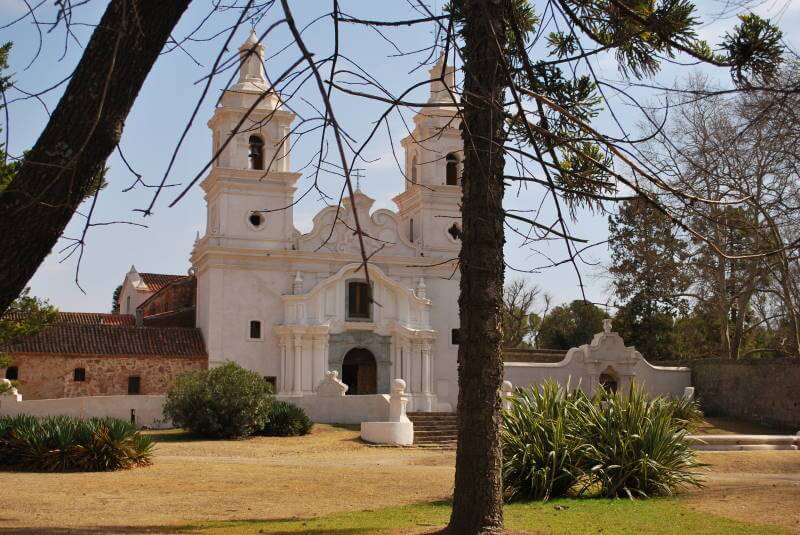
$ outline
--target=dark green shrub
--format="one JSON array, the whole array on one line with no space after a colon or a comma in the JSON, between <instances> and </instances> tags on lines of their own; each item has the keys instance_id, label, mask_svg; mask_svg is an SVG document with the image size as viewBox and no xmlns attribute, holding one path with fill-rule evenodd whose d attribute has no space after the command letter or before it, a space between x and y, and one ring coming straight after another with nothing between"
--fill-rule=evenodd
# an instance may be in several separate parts
<instances>
[{"instance_id":1,"label":"dark green shrub","mask_svg":"<svg viewBox=\"0 0 800 535\"><path fill-rule=\"evenodd\" d=\"M221 366L207 370L194 371L179 376L168 393L164 408L164 415L172 421L174 425L185 428L198 435L213 438L237 438L249 436L263 428L267 424L272 396L271 388L259 374L245 369L232 361Z\"/></svg>"},{"instance_id":2,"label":"dark green shrub","mask_svg":"<svg viewBox=\"0 0 800 535\"><path fill-rule=\"evenodd\" d=\"M502 433L503 449L503 471L504 493L507 500L524 498L545 500L566 495L582 474L582 412L589 401L580 390L569 392L553 381L547 381L541 387L518 391L511 399L510 407L504 412Z\"/></svg>"},{"instance_id":3,"label":"dark green shrub","mask_svg":"<svg viewBox=\"0 0 800 535\"><path fill-rule=\"evenodd\" d=\"M698 469L703 465L697 462L693 451L684 441L686 431L673 416L673 405L662 398L649 399L643 389L635 385L626 396L599 389L586 415L586 471L599 486L600 494L605 497L644 497L671 494L675 488L700 485Z\"/></svg>"},{"instance_id":4,"label":"dark green shrub","mask_svg":"<svg viewBox=\"0 0 800 535\"><path fill-rule=\"evenodd\" d=\"M153 444L149 437L139 434L133 425L124 420L105 418L82 419L64 416L40 417L21 415L13 417L0 417L0 468L6 469L60 472L65 471L110 471L151 464Z\"/></svg>"},{"instance_id":5,"label":"dark green shrub","mask_svg":"<svg viewBox=\"0 0 800 535\"><path fill-rule=\"evenodd\" d=\"M313 426L313 422L307 416L303 409L287 402L277 400L273 402L270 410L269 421L263 429L261 434L267 436L302 436L308 434L311 430Z\"/></svg>"}]
</instances>

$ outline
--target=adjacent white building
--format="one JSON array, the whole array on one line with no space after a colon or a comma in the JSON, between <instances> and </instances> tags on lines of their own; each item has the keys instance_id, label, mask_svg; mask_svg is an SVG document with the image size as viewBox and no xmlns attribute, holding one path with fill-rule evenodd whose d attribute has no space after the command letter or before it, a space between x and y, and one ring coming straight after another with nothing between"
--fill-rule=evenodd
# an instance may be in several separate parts
<instances>
[{"instance_id":1,"label":"adjacent white building","mask_svg":"<svg viewBox=\"0 0 800 535\"><path fill-rule=\"evenodd\" d=\"M280 95L269 89L263 68L263 50L254 33L242 47L239 82L225 92L208 125L212 131L216 163L202 183L207 205L207 229L192 251L191 262L197 278L197 323L204 335L211 367L230 359L273 380L282 396L310 396L329 370L337 371L353 394L389 394L392 378L405 379L410 411L447 411L455 409L457 397L457 346L459 274L455 264L459 251L462 141L452 100L455 72L449 66L441 83L442 60L431 69L430 103L416 115L414 132L402 141L405 157L405 190L394 198L399 210L372 210L374 200L358 190L353 203L346 197L341 207L327 206L314 217L312 231L303 235L295 228L292 206L300 174L292 171L289 149L294 114L282 104ZM356 214L364 233L364 245L370 258L369 279L374 300L370 302L354 221Z\"/></svg>"}]
</instances>

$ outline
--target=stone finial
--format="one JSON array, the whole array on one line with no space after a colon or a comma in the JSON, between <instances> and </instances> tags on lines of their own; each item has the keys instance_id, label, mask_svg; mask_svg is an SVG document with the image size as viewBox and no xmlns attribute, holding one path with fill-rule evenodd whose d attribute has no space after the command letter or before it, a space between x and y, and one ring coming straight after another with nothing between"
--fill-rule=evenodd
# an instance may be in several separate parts
<instances>
[{"instance_id":1,"label":"stone finial","mask_svg":"<svg viewBox=\"0 0 800 535\"><path fill-rule=\"evenodd\" d=\"M406 383L403 379L397 378L392 381L392 385L391 389L392 395L397 394L401 395L405 393L406 385L407 387Z\"/></svg>"},{"instance_id":2,"label":"stone finial","mask_svg":"<svg viewBox=\"0 0 800 535\"><path fill-rule=\"evenodd\" d=\"M405 394L406 382L402 379L397 378L392 381L389 412L389 422L409 422L406 413L408 398Z\"/></svg>"},{"instance_id":3,"label":"stone finial","mask_svg":"<svg viewBox=\"0 0 800 535\"><path fill-rule=\"evenodd\" d=\"M612 320L609 318L607 318L602 320L603 327L603 331L606 335L611 333L612 325Z\"/></svg>"},{"instance_id":4,"label":"stone finial","mask_svg":"<svg viewBox=\"0 0 800 535\"><path fill-rule=\"evenodd\" d=\"M348 386L338 379L338 371L328 371L325 378L318 384L316 391L317 395L321 397L340 397L345 396L346 391L348 390Z\"/></svg>"},{"instance_id":5,"label":"stone finial","mask_svg":"<svg viewBox=\"0 0 800 535\"><path fill-rule=\"evenodd\" d=\"M298 270L293 281L292 288L293 294L298 295L303 293L303 278L300 272Z\"/></svg>"},{"instance_id":6,"label":"stone finial","mask_svg":"<svg viewBox=\"0 0 800 535\"><path fill-rule=\"evenodd\" d=\"M416 288L416 296L420 298L426 298L427 294L426 285L423 277L419 277L417 285Z\"/></svg>"}]
</instances>

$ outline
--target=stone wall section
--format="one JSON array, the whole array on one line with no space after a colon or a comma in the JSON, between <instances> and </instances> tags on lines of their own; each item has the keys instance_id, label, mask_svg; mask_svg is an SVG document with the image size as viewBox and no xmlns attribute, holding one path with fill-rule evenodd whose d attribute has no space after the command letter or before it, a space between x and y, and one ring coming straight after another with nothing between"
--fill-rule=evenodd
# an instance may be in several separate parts
<instances>
[{"instance_id":1,"label":"stone wall section","mask_svg":"<svg viewBox=\"0 0 800 535\"><path fill-rule=\"evenodd\" d=\"M30 354L13 353L14 365L18 367L20 385L18 389L25 400L61 398L66 397L128 395L128 379L131 375L140 377L140 395L154 395L165 394L179 375L186 372L208 368L207 357L165 356L76 355ZM76 368L85 368L85 381L74 381L74 372Z\"/></svg>"},{"instance_id":2,"label":"stone wall section","mask_svg":"<svg viewBox=\"0 0 800 535\"><path fill-rule=\"evenodd\" d=\"M728 416L784 430L796 432L800 429L800 361L795 359L743 360L738 361L718 359L705 359L682 363L692 368L692 381L705 413L711 416Z\"/></svg>"}]
</instances>

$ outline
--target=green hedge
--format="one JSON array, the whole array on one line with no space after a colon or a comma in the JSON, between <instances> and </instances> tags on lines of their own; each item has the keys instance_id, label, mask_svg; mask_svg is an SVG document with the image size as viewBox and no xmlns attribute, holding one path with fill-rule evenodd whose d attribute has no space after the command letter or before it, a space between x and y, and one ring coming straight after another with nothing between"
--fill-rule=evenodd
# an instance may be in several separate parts
<instances>
[{"instance_id":1,"label":"green hedge","mask_svg":"<svg viewBox=\"0 0 800 535\"><path fill-rule=\"evenodd\" d=\"M131 423L124 420L109 418L82 419L63 416L37 417L25 415L12 417L0 417L0 469L56 472L73 471L109 471L150 465L154 446L149 437L140 434Z\"/></svg>"},{"instance_id":2,"label":"green hedge","mask_svg":"<svg viewBox=\"0 0 800 535\"><path fill-rule=\"evenodd\" d=\"M313 423L306 414L303 409L294 405L283 401L278 400L273 402L270 410L269 421L263 429L260 434L267 436L302 436L308 434L313 427Z\"/></svg>"}]
</instances>

